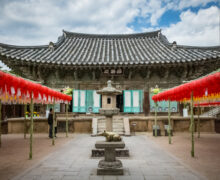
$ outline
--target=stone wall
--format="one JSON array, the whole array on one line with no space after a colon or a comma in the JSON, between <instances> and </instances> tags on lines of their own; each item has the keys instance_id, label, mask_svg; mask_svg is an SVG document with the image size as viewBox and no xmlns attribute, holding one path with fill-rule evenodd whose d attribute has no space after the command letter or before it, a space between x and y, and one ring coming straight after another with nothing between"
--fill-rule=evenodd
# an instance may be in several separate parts
<instances>
[{"instance_id":1,"label":"stone wall","mask_svg":"<svg viewBox=\"0 0 220 180\"><path fill-rule=\"evenodd\" d=\"M68 118L69 126L69 133L92 133L92 121L93 115L76 115L71 114ZM152 128L154 124L154 116L145 116L141 115L137 116L125 116L129 118L131 132L148 132L146 131L152 132ZM190 119L189 117L171 116L171 124L173 128L174 132L189 132ZM8 133L24 133L24 118L9 118L8 121L8 127L4 129L8 129ZM215 118L207 117L200 117L200 128L201 132L215 132L215 122L219 122ZM45 118L36 117L34 120L34 133L48 133L48 128L47 119ZM158 120L157 123L160 127L162 136L164 133L164 125L168 124L168 120L166 116L158 116ZM66 124L65 117L58 117L58 132L65 132ZM197 116L195 116L195 131L197 131ZM30 126L30 120L28 119L26 124L28 129ZM136 124L135 129L132 124Z\"/></svg>"},{"instance_id":2,"label":"stone wall","mask_svg":"<svg viewBox=\"0 0 220 180\"><path fill-rule=\"evenodd\" d=\"M92 118L91 120L85 119L87 120L76 120L71 119L70 121L69 119L69 132L74 133L91 133L92 131ZM11 118L9 119L8 120L8 133L24 133L24 118ZM49 127L47 122L47 118L34 118L34 133L48 133L49 129ZM65 132L66 125L66 121L62 120L58 120L58 133L61 132ZM27 133L30 126L30 119L27 119L26 124Z\"/></svg>"},{"instance_id":3,"label":"stone wall","mask_svg":"<svg viewBox=\"0 0 220 180\"><path fill-rule=\"evenodd\" d=\"M9 118L8 121L8 133L24 133L24 129L25 125L24 122L24 118L22 117L20 118ZM34 117L34 125L33 129L34 133L41 133L48 132L48 126L47 119L45 118L40 118L36 117L35 119ZM29 117L26 121L26 130L28 133L28 131L30 127L30 119Z\"/></svg>"},{"instance_id":4,"label":"stone wall","mask_svg":"<svg viewBox=\"0 0 220 180\"><path fill-rule=\"evenodd\" d=\"M152 131L152 128L155 122L154 123L154 118L153 116L151 116L146 117L131 117L130 120L130 126L131 132L134 131L134 127L133 127L132 123L136 123L135 130L137 132ZM186 117L174 116L176 117L171 117L171 125L173 128L174 132L189 132L190 122L190 117ZM200 131L203 132L215 132L215 118L209 117L200 117ZM157 119L157 126L158 124L161 130L163 136L165 130L163 126L168 124L168 117L164 116L158 116ZM197 133L198 125L198 117L196 116L194 117L195 121L195 130Z\"/></svg>"}]
</instances>

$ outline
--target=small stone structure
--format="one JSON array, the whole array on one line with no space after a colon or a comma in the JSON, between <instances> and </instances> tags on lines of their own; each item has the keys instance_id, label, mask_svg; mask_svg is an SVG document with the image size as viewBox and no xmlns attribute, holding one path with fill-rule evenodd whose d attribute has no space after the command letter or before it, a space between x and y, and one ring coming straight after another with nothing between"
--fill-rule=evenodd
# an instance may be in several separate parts
<instances>
[{"instance_id":1,"label":"small stone structure","mask_svg":"<svg viewBox=\"0 0 220 180\"><path fill-rule=\"evenodd\" d=\"M97 174L98 175L122 175L124 174L123 169L122 163L120 160L116 159L116 153L115 149L123 148L125 147L125 143L122 141L115 142L97 141L95 145L96 148L99 149L105 149L105 155L104 160L100 160L98 165Z\"/></svg>"},{"instance_id":2,"label":"small stone structure","mask_svg":"<svg viewBox=\"0 0 220 180\"><path fill-rule=\"evenodd\" d=\"M111 81L110 79L107 83L107 87L105 87L102 89L97 91L97 93L102 95L102 108L99 109L100 114L105 115L106 117L106 131L112 132L112 116L116 114L118 114L119 110L116 106L116 95L121 94L122 94L122 91L117 89L113 87L112 86Z\"/></svg>"},{"instance_id":3,"label":"small stone structure","mask_svg":"<svg viewBox=\"0 0 220 180\"><path fill-rule=\"evenodd\" d=\"M122 140L119 134L111 132L109 132L103 131L105 132L99 134L97 135L104 136L106 138L106 142L120 142ZM124 149L115 149L116 156L119 157L129 157L129 150L126 148L122 148ZM103 157L105 154L105 149L103 148L104 149L100 149L94 148L96 149L92 149L92 157Z\"/></svg>"}]
</instances>

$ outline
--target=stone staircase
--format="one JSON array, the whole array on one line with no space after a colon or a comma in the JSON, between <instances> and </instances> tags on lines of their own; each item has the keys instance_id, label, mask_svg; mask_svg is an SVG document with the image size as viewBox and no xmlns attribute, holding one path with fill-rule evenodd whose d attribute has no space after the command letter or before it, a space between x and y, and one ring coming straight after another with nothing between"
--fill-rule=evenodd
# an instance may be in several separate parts
<instances>
[{"instance_id":1,"label":"stone staircase","mask_svg":"<svg viewBox=\"0 0 220 180\"><path fill-rule=\"evenodd\" d=\"M216 117L219 113L220 115L220 107L218 107L220 106L216 107L206 112L201 115L203 117Z\"/></svg>"},{"instance_id":2,"label":"stone staircase","mask_svg":"<svg viewBox=\"0 0 220 180\"><path fill-rule=\"evenodd\" d=\"M103 116L103 118L99 118L97 124L97 133L105 132L103 131L106 130L106 120Z\"/></svg>"},{"instance_id":3,"label":"stone staircase","mask_svg":"<svg viewBox=\"0 0 220 180\"><path fill-rule=\"evenodd\" d=\"M113 117L112 123L113 123L112 131L121 135L131 136L130 135L130 130L129 123L129 119L125 117L121 117L115 116L117 117ZM105 117L98 117L94 118L93 117L92 124L92 135L97 135L99 133L104 132L102 131L106 130L106 121Z\"/></svg>"},{"instance_id":4,"label":"stone staircase","mask_svg":"<svg viewBox=\"0 0 220 180\"><path fill-rule=\"evenodd\" d=\"M124 134L124 124L123 117L119 117L115 116L117 117L113 117L113 122L112 120L113 126L112 128L113 132L123 135L121 134Z\"/></svg>"}]
</instances>

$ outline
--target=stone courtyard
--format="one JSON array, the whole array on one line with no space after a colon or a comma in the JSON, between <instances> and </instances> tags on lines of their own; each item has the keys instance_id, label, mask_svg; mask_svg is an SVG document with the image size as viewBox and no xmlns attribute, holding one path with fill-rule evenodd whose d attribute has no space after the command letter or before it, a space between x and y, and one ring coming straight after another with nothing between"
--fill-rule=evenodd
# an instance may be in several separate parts
<instances>
[{"instance_id":1,"label":"stone courtyard","mask_svg":"<svg viewBox=\"0 0 220 180\"><path fill-rule=\"evenodd\" d=\"M122 160L125 171L123 176L97 176L96 173L98 163L101 158L91 158L91 150L97 140L103 140L103 137L91 137L87 134L76 134L74 138L70 140L63 146L56 151L50 154L45 158L36 164L14 178L14 180L47 180L51 179L70 180L77 180L75 179L84 180L90 179L115 180L132 180L130 179L139 180L148 180L152 179L156 180L187 179L194 180L201 179L205 179L203 176L191 170L175 157L162 149L148 137L145 135L140 135L128 137L122 137L130 151L130 158L119 158Z\"/></svg>"}]
</instances>

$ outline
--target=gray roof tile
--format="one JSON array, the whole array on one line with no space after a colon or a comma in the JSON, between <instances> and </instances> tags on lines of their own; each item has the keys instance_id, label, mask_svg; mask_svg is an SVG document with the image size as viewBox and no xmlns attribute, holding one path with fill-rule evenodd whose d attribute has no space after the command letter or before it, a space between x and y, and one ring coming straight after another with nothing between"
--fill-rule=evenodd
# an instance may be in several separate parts
<instances>
[{"instance_id":1,"label":"gray roof tile","mask_svg":"<svg viewBox=\"0 0 220 180\"><path fill-rule=\"evenodd\" d=\"M105 35L87 34L73 33L64 31L63 35L58 42L54 44L54 49L52 50L47 46L17 46L2 44L0 44L0 55L20 61L28 61L42 63L50 63L62 65L115 65L150 64L157 63L155 64L182 62L197 61L220 57L220 46L214 47L203 47L181 46L177 45L176 49L172 49L172 44L167 41L166 37L162 35L160 31L157 31L145 33L121 35Z\"/></svg>"}]
</instances>

